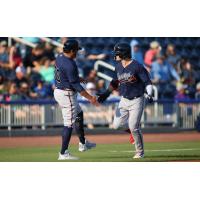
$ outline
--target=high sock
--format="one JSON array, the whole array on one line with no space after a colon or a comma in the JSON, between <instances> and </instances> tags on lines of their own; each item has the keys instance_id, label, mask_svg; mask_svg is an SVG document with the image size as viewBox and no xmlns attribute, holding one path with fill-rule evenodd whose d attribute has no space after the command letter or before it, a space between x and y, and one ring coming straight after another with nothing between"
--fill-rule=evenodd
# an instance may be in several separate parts
<instances>
[{"instance_id":1,"label":"high sock","mask_svg":"<svg viewBox=\"0 0 200 200\"><path fill-rule=\"evenodd\" d=\"M64 154L65 152L68 148L71 137L72 131L72 127L69 127L65 126L62 133L62 143L61 152L59 153Z\"/></svg>"}]
</instances>

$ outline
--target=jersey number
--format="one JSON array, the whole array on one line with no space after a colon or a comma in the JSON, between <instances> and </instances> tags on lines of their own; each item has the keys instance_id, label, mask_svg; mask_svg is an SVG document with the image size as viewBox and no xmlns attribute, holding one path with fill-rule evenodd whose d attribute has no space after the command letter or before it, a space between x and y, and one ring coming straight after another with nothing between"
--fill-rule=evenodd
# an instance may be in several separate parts
<instances>
[{"instance_id":1,"label":"jersey number","mask_svg":"<svg viewBox=\"0 0 200 200\"><path fill-rule=\"evenodd\" d=\"M55 79L58 83L62 82L60 80L60 74L59 70L55 64Z\"/></svg>"}]
</instances>

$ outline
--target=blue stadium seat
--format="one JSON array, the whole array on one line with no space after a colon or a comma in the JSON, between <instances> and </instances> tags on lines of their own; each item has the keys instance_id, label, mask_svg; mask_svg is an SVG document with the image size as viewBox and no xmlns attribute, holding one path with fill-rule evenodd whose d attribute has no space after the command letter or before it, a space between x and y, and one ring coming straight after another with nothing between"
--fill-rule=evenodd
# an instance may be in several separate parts
<instances>
[{"instance_id":1,"label":"blue stadium seat","mask_svg":"<svg viewBox=\"0 0 200 200\"><path fill-rule=\"evenodd\" d=\"M195 43L195 46L199 48L200 48L200 38L198 38Z\"/></svg>"},{"instance_id":2,"label":"blue stadium seat","mask_svg":"<svg viewBox=\"0 0 200 200\"><path fill-rule=\"evenodd\" d=\"M192 59L196 59L200 56L199 55L196 50L197 49L193 49L190 54L190 58Z\"/></svg>"},{"instance_id":3,"label":"blue stadium seat","mask_svg":"<svg viewBox=\"0 0 200 200\"><path fill-rule=\"evenodd\" d=\"M181 56L186 57L190 57L188 55L188 51L187 50L183 48L180 53Z\"/></svg>"},{"instance_id":4,"label":"blue stadium seat","mask_svg":"<svg viewBox=\"0 0 200 200\"><path fill-rule=\"evenodd\" d=\"M142 41L141 44L142 48L149 48L150 42L151 42L148 38L144 38L140 41Z\"/></svg>"},{"instance_id":5,"label":"blue stadium seat","mask_svg":"<svg viewBox=\"0 0 200 200\"><path fill-rule=\"evenodd\" d=\"M194 46L193 41L191 38L186 38L183 40L184 42L183 46L188 48L192 48Z\"/></svg>"}]
</instances>

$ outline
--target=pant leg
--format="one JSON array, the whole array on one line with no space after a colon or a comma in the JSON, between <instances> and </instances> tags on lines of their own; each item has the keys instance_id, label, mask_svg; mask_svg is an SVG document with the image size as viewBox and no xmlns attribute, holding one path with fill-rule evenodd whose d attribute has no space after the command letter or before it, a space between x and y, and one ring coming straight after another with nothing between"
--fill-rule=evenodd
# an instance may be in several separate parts
<instances>
[{"instance_id":1,"label":"pant leg","mask_svg":"<svg viewBox=\"0 0 200 200\"><path fill-rule=\"evenodd\" d=\"M116 129L120 129L124 130L128 129L128 122L129 112L126 107L122 98L117 109L116 110L116 111L113 123L113 128Z\"/></svg>"},{"instance_id":2,"label":"pant leg","mask_svg":"<svg viewBox=\"0 0 200 200\"><path fill-rule=\"evenodd\" d=\"M60 90L59 89L55 89L54 92L54 97L55 99L58 103L61 108L62 112L63 122L64 122L64 126L72 127L74 123L79 112L81 112L81 109L77 101L76 94L75 96L72 92Z\"/></svg>"},{"instance_id":3,"label":"pant leg","mask_svg":"<svg viewBox=\"0 0 200 200\"><path fill-rule=\"evenodd\" d=\"M72 127L75 120L74 114L76 111L74 107L76 106L73 95L73 93L70 93L70 92L57 89L55 89L54 92L54 97L55 99L58 103L61 108L62 112L63 121L64 123L64 127L62 133L62 142L60 154L64 154L65 152L68 148L71 137L73 127Z\"/></svg>"},{"instance_id":4,"label":"pant leg","mask_svg":"<svg viewBox=\"0 0 200 200\"><path fill-rule=\"evenodd\" d=\"M131 103L129 107L129 119L128 124L129 122L129 128L134 137L135 141L136 154L137 153L144 154L144 147L143 136L141 130L141 126L140 124L143 111L144 107L144 97L140 97L140 98L135 99L130 102Z\"/></svg>"}]
</instances>

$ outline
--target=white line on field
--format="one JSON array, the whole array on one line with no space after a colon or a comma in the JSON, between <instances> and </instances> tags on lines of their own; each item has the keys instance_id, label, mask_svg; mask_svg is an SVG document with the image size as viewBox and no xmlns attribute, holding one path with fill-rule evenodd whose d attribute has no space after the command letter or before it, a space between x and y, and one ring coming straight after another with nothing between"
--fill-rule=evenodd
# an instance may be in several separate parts
<instances>
[{"instance_id":1,"label":"white line on field","mask_svg":"<svg viewBox=\"0 0 200 200\"><path fill-rule=\"evenodd\" d=\"M145 152L166 152L181 151L189 151L200 150L200 148L193 148L189 149L169 149L155 150L145 150ZM132 153L136 151L120 151L112 150L114 151L110 151L108 152L115 153L121 152L126 153Z\"/></svg>"}]
</instances>

